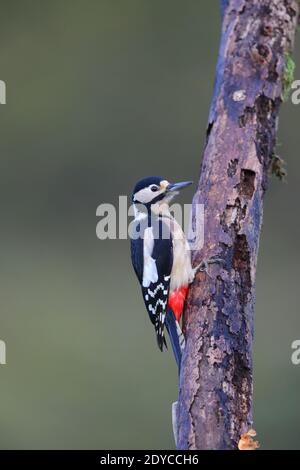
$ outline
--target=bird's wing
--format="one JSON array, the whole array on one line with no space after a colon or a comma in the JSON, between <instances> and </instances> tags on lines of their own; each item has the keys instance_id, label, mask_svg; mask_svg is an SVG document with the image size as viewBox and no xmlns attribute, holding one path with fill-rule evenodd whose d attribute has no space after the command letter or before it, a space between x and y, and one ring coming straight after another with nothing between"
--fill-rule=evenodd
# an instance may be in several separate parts
<instances>
[{"instance_id":1,"label":"bird's wing","mask_svg":"<svg viewBox=\"0 0 300 470\"><path fill-rule=\"evenodd\" d=\"M155 328L158 346L163 351L163 346L166 342L164 335L164 327L167 310L171 272L173 263L173 243L168 229L163 230L164 223L160 219L155 230L151 227L140 228L136 226L136 232L141 232L143 237L131 240L131 253L132 263L136 274L142 287L142 292L145 304L151 321Z\"/></svg>"},{"instance_id":2,"label":"bird's wing","mask_svg":"<svg viewBox=\"0 0 300 470\"><path fill-rule=\"evenodd\" d=\"M147 237L145 237L144 244L144 265L142 291L145 303L150 319L155 327L157 342L160 350L163 350L163 346L166 342L164 335L164 327L167 310L171 273L173 262L173 246L171 237L166 238L156 237L149 243L151 251L150 259L147 250ZM160 222L160 231L164 223Z\"/></svg>"}]
</instances>

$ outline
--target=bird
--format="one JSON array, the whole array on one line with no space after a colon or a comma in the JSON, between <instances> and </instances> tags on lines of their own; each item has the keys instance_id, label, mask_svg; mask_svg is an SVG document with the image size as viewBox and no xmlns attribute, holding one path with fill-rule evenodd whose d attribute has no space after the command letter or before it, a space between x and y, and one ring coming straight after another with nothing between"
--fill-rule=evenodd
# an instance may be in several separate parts
<instances>
[{"instance_id":1,"label":"bird","mask_svg":"<svg viewBox=\"0 0 300 470\"><path fill-rule=\"evenodd\" d=\"M173 183L159 176L151 176L140 179L135 185L132 194L132 200L134 211L134 220L132 224L130 236L131 240L131 259L134 270L140 284L145 305L151 321L154 326L158 347L162 352L167 345L165 334L165 326L168 333L179 371L180 373L181 359L185 344L185 339L180 326L180 322L189 286L198 271L207 271L208 264L218 261L217 257L212 257L196 266L192 267L191 250L188 241L180 225L171 213L169 204L174 197L184 188L192 184L192 181Z\"/></svg>"}]
</instances>

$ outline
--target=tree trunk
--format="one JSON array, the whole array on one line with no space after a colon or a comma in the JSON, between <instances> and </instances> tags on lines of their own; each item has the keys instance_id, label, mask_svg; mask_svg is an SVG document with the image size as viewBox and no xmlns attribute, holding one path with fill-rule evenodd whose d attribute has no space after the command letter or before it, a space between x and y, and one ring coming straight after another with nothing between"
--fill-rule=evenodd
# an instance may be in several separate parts
<instances>
[{"instance_id":1,"label":"tree trunk","mask_svg":"<svg viewBox=\"0 0 300 470\"><path fill-rule=\"evenodd\" d=\"M179 449L236 449L241 435L252 427L252 353L256 266L263 211L263 198L268 182L268 175L276 140L277 120L284 89L287 57L292 49L298 17L298 2L293 0L224 0L222 4L222 34L216 80L199 185L193 200L192 224L195 220L197 204L204 204L205 245L193 252L194 265L214 254L225 260L223 265L209 265L210 277L204 273L198 274L189 291L184 316L184 327L186 338L186 347L182 362L177 420L178 429L177 444Z\"/></svg>"}]
</instances>

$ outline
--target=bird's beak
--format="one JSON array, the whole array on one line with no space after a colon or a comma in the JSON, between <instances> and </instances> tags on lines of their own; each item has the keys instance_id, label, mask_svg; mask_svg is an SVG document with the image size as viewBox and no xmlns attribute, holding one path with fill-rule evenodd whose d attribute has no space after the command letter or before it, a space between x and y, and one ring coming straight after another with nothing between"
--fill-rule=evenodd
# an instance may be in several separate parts
<instances>
[{"instance_id":1,"label":"bird's beak","mask_svg":"<svg viewBox=\"0 0 300 470\"><path fill-rule=\"evenodd\" d=\"M179 191L184 188L194 183L191 181L185 181L187 182L182 182L171 184L168 185L166 189L167 192L174 192Z\"/></svg>"}]
</instances>

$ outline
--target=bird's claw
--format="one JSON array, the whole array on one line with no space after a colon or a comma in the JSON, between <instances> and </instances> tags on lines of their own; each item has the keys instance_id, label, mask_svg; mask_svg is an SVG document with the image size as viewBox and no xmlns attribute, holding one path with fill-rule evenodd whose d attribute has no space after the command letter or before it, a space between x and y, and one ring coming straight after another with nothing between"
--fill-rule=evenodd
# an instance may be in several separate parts
<instances>
[{"instance_id":1,"label":"bird's claw","mask_svg":"<svg viewBox=\"0 0 300 470\"><path fill-rule=\"evenodd\" d=\"M204 272L210 277L211 277L208 271L208 268L210 264L220 263L223 264L224 262L224 260L216 255L213 255L206 259L202 260L200 264L195 268L195 273L198 272Z\"/></svg>"}]
</instances>

